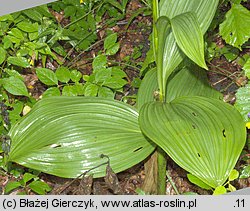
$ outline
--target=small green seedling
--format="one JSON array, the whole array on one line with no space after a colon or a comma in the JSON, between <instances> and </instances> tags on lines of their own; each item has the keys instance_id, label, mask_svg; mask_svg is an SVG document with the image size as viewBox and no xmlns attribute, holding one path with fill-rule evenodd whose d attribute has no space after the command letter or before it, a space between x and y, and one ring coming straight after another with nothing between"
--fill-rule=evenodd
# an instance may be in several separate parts
<instances>
[{"instance_id":1,"label":"small green seedling","mask_svg":"<svg viewBox=\"0 0 250 211\"><path fill-rule=\"evenodd\" d=\"M50 191L51 191L51 187L46 183L43 181L39 179L39 177L33 174L29 173L25 173L20 181L9 181L5 187L5 194L9 194L12 191L16 189L18 189L22 191L17 194L21 195L25 195L32 191L40 195L44 195Z\"/></svg>"},{"instance_id":2,"label":"small green seedling","mask_svg":"<svg viewBox=\"0 0 250 211\"><path fill-rule=\"evenodd\" d=\"M235 169L233 169L230 174L226 183L222 185L216 187L214 190L213 189L212 187L208 185L198 178L191 174L187 174L187 176L190 182L202 188L203 189L207 190L213 190L213 192L213 195L227 194L225 193L230 192L236 191L236 188L230 183L235 180L239 177L239 172Z\"/></svg>"},{"instance_id":3,"label":"small green seedling","mask_svg":"<svg viewBox=\"0 0 250 211\"><path fill-rule=\"evenodd\" d=\"M227 192L231 192L236 191L236 188L230 183L235 180L239 177L239 172L235 169L233 169L230 174L228 178L228 180L224 185L216 187L214 191L213 190L213 195L217 195L226 194Z\"/></svg>"}]
</instances>

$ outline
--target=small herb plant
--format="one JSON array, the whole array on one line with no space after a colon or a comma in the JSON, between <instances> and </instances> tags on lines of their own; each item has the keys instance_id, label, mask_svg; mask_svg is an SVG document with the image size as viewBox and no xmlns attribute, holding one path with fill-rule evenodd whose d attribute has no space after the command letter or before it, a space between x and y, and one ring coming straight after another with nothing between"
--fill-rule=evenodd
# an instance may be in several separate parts
<instances>
[{"instance_id":1,"label":"small herb plant","mask_svg":"<svg viewBox=\"0 0 250 211\"><path fill-rule=\"evenodd\" d=\"M111 56L116 54L120 47L117 41L117 32L106 37L104 41L104 50L98 55L93 59L92 66L93 73L89 75L84 75L79 71L75 69L71 69L65 66L61 66L57 68L55 72L49 69L45 68L36 68L36 73L40 81L50 87L44 92L43 97L52 96L61 96L59 95L68 96L96 96L113 99L116 91L123 91L122 88L128 83L125 79L127 75L121 68L120 66L108 66L108 61L107 57Z\"/></svg>"},{"instance_id":2,"label":"small herb plant","mask_svg":"<svg viewBox=\"0 0 250 211\"><path fill-rule=\"evenodd\" d=\"M250 37L250 31L249 27L247 27L250 23L250 14L249 10L240 4L242 0L238 0L236 1L232 1L231 4L231 9L227 12L225 16L225 20L220 24L219 32L222 37L226 42L227 43L241 50L244 43L247 42Z\"/></svg>"},{"instance_id":3,"label":"small herb plant","mask_svg":"<svg viewBox=\"0 0 250 211\"><path fill-rule=\"evenodd\" d=\"M32 191L40 195L44 195L50 191L51 191L51 187L46 183L43 181L39 179L39 177L33 174L29 173L25 173L19 181L11 181L6 184L4 193L7 194L16 189L17 189L21 192L18 192L18 195L25 195Z\"/></svg>"},{"instance_id":4,"label":"small herb plant","mask_svg":"<svg viewBox=\"0 0 250 211\"><path fill-rule=\"evenodd\" d=\"M235 180L239 177L239 172L237 170L233 169L229 175L228 180L223 186L219 186L214 190L213 195L217 195L224 194L228 192L232 192L236 190L236 188L230 183Z\"/></svg>"},{"instance_id":5,"label":"small herb plant","mask_svg":"<svg viewBox=\"0 0 250 211\"><path fill-rule=\"evenodd\" d=\"M110 83L106 86L90 80L91 86L83 85L85 82L82 77L82 73L74 68L69 68L66 64L74 61L70 56L72 51L77 51L89 49L97 40L96 30L111 26L125 16L125 9L128 2L129 1L125 0L120 3L116 1L86 1L81 3L77 0L71 1L64 0L44 5L0 17L0 63L1 67L0 74L0 89L1 93L0 100L6 104L10 119L10 123L13 124L21 117L25 106L32 107L36 101L30 94L34 86L25 84L27 83L22 72L35 70L36 75L41 82L48 88L42 97L63 95L68 96L85 95L85 89L86 87L86 95L97 95L110 97L115 95L116 90L122 91L122 87L125 83L125 74L119 66L117 68L120 75L116 77L110 76ZM119 50L119 42L117 42L117 34L108 34L106 38L104 36L104 50L100 53L108 56L113 55ZM111 19L100 26L100 22L104 15L108 15ZM0 129L2 133L6 133L5 123L1 120ZM53 61L57 64L50 69L45 65ZM68 52L64 49L72 48ZM9 94L17 96L12 98ZM59 14L62 10L64 14ZM56 70L56 74L51 69Z\"/></svg>"}]
</instances>

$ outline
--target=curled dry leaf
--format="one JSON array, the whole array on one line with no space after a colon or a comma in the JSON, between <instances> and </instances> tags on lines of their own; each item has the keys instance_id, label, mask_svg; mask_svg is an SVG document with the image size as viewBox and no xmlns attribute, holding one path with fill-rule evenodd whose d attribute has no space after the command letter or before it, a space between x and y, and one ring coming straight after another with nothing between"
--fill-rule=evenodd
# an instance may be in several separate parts
<instances>
[{"instance_id":1,"label":"curled dry leaf","mask_svg":"<svg viewBox=\"0 0 250 211\"><path fill-rule=\"evenodd\" d=\"M101 158L105 158L104 157L108 159L108 163L106 169L106 174L104 178L104 180L109 189L111 189L112 190L114 194L122 194L122 190L117 176L112 169L110 165L110 161L108 156L104 155L101 155Z\"/></svg>"},{"instance_id":2,"label":"curled dry leaf","mask_svg":"<svg viewBox=\"0 0 250 211\"><path fill-rule=\"evenodd\" d=\"M119 181L117 176L112 169L109 164L108 164L106 168L106 176L104 178L106 184L114 193L115 194L122 194L121 185L120 187Z\"/></svg>"},{"instance_id":3,"label":"curled dry leaf","mask_svg":"<svg viewBox=\"0 0 250 211\"><path fill-rule=\"evenodd\" d=\"M93 179L93 175L88 175L90 176L86 176L82 178L81 177L80 183L78 189L73 193L76 195L90 195L92 192Z\"/></svg>"}]
</instances>

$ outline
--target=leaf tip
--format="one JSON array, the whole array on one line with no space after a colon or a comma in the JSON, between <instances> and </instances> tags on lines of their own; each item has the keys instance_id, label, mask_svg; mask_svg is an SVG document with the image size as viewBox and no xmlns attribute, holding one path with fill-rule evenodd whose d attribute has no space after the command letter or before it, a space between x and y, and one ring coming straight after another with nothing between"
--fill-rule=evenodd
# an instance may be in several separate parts
<instances>
[{"instance_id":1,"label":"leaf tip","mask_svg":"<svg viewBox=\"0 0 250 211\"><path fill-rule=\"evenodd\" d=\"M200 66L206 70L208 70L208 68L205 62L205 61L201 63Z\"/></svg>"}]
</instances>

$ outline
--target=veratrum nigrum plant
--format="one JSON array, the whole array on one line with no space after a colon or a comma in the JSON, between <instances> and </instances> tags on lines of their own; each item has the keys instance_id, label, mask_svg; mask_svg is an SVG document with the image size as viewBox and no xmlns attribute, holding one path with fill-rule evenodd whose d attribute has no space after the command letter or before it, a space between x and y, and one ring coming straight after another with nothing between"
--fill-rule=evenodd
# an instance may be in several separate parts
<instances>
[{"instance_id":1,"label":"veratrum nigrum plant","mask_svg":"<svg viewBox=\"0 0 250 211\"><path fill-rule=\"evenodd\" d=\"M218 0L163 0L159 1L153 0L153 28L153 47L156 64L156 68L149 71L144 78L138 94L138 105L134 107L118 101L92 97L50 97L42 100L35 105L29 114L25 116L13 126L8 134L11 138L11 145L9 154L6 158L6 162L15 162L27 167L40 170L46 173L69 178L76 177L103 162L100 158L100 154L108 155L110 159L110 164L115 172L123 171L143 160L151 154L157 146L166 152L177 164L202 181L213 188L223 185L235 165L245 143L246 137L246 131L245 124L239 112L232 106L221 101L218 93L209 87L204 77L204 72L202 68L207 69L204 59L204 46L203 35L209 27L218 5ZM105 166L90 171L96 177L101 177L105 175ZM183 63L184 59L189 60L190 65Z\"/></svg>"}]
</instances>

